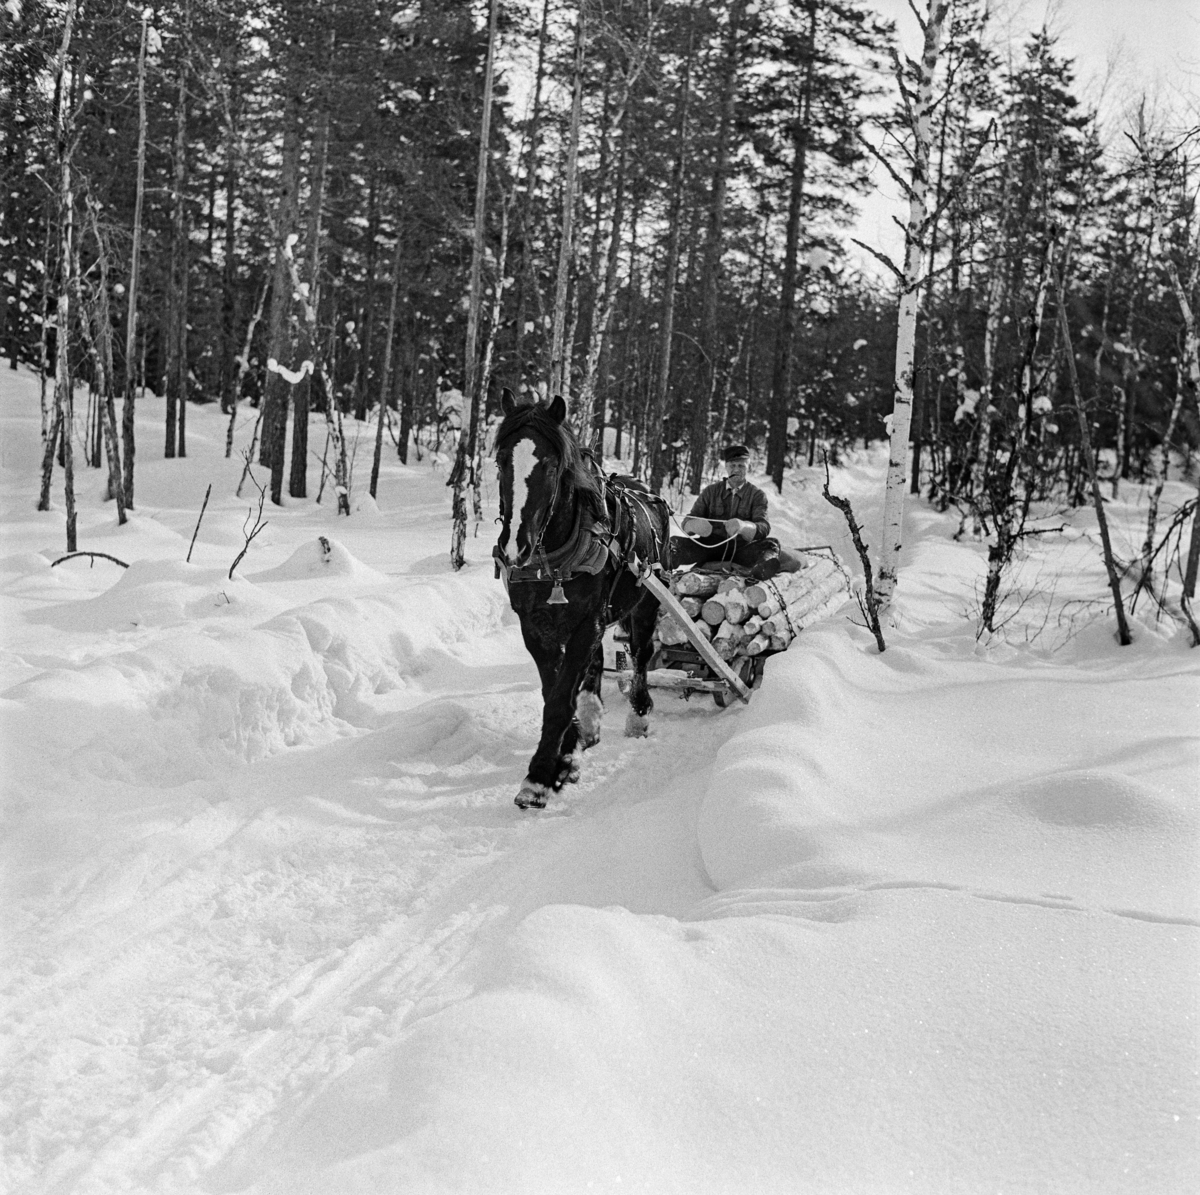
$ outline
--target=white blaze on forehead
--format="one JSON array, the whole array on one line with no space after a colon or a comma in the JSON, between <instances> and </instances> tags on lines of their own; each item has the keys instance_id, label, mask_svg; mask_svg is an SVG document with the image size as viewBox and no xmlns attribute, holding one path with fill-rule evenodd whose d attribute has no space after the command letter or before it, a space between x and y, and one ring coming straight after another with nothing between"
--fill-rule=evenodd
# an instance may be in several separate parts
<instances>
[{"instance_id":1,"label":"white blaze on forehead","mask_svg":"<svg viewBox=\"0 0 1200 1195\"><path fill-rule=\"evenodd\" d=\"M512 456L513 491L512 496L512 524L514 531L521 526L523 513L528 494L529 479L538 462L535 446L531 439L522 438L514 445Z\"/></svg>"}]
</instances>

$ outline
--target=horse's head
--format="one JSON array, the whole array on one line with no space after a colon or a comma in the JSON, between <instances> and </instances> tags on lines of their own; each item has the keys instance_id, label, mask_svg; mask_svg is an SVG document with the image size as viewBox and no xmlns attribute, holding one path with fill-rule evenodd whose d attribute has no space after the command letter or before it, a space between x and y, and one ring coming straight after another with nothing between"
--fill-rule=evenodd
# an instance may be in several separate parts
<instances>
[{"instance_id":1,"label":"horse's head","mask_svg":"<svg viewBox=\"0 0 1200 1195\"><path fill-rule=\"evenodd\" d=\"M503 420L497 433L496 446L502 528L498 542L517 568L532 562L574 464L569 449L574 442L565 426L566 404L560 395L548 403L518 404L507 387L502 394Z\"/></svg>"}]
</instances>

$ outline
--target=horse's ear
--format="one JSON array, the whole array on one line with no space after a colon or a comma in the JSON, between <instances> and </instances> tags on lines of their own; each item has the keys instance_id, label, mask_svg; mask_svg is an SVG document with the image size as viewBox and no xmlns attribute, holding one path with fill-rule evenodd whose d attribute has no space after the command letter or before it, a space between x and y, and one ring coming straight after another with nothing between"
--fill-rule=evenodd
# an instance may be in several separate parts
<instances>
[{"instance_id":1,"label":"horse's ear","mask_svg":"<svg viewBox=\"0 0 1200 1195\"><path fill-rule=\"evenodd\" d=\"M516 409L517 403L512 391L508 387L504 387L501 396L501 407L503 412L506 416L510 414Z\"/></svg>"},{"instance_id":2,"label":"horse's ear","mask_svg":"<svg viewBox=\"0 0 1200 1195\"><path fill-rule=\"evenodd\" d=\"M548 407L548 412L552 419L558 424L562 424L566 418L567 410L566 402L562 395L560 394L554 396Z\"/></svg>"}]
</instances>

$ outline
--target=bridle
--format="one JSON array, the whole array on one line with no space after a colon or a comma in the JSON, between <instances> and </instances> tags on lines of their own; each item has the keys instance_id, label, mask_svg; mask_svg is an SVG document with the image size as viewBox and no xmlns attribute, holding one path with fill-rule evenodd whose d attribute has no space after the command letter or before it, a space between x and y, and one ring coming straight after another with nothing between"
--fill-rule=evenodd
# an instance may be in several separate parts
<instances>
[{"instance_id":1,"label":"bridle","mask_svg":"<svg viewBox=\"0 0 1200 1195\"><path fill-rule=\"evenodd\" d=\"M549 574L550 570L543 542L546 531L552 521L560 499L564 470L560 464L552 465L543 460L543 468L553 469L554 481L551 499L546 508L546 512L530 549L530 562L536 561L539 557L542 566ZM507 539L503 548L498 543L492 554L510 570L517 567L507 555ZM514 512L510 510L508 521L510 530ZM509 466L511 470L511 453L509 453Z\"/></svg>"}]
</instances>

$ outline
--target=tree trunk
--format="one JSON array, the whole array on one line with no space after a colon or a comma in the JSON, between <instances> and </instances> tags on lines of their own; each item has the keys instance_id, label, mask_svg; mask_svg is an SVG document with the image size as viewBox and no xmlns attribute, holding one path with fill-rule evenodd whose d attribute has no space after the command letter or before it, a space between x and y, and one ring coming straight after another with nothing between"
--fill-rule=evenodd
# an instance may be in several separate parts
<instances>
[{"instance_id":1,"label":"tree trunk","mask_svg":"<svg viewBox=\"0 0 1200 1195\"><path fill-rule=\"evenodd\" d=\"M69 354L71 318L72 269L74 258L74 214L73 155L75 147L75 131L72 96L74 81L68 82L66 75L77 0L67 0L63 36L57 64L56 109L56 136L59 173L60 262L56 322L55 423L60 428L66 511L66 551L77 551L76 511L74 487L73 444L74 406ZM48 487L43 480L47 501L40 509L48 509Z\"/></svg>"},{"instance_id":2,"label":"tree trunk","mask_svg":"<svg viewBox=\"0 0 1200 1195\"><path fill-rule=\"evenodd\" d=\"M271 470L271 501L281 505L290 385L277 371L278 366L289 354L291 338L289 332L291 307L295 299L292 282L293 269L291 241L297 221L300 142L301 98L295 64L288 64L287 90L279 189L279 202L274 222L275 258L269 319L269 360L263 399L262 435L259 461Z\"/></svg>"},{"instance_id":3,"label":"tree trunk","mask_svg":"<svg viewBox=\"0 0 1200 1195\"><path fill-rule=\"evenodd\" d=\"M676 141L671 183L668 219L668 239L665 258L663 305L660 328L658 373L653 402L646 428L649 484L652 493L659 494L666 472L666 462L662 449L664 423L670 376L679 254L681 235L684 172L687 158L688 126L691 92L691 75L694 45L694 10L689 5L689 35L677 112Z\"/></svg>"},{"instance_id":4,"label":"tree trunk","mask_svg":"<svg viewBox=\"0 0 1200 1195\"><path fill-rule=\"evenodd\" d=\"M732 0L724 45L720 81L720 113L704 250L701 290L700 348L701 364L690 439L690 488L695 494L701 490L707 453L710 443L709 427L711 406L716 387L719 338L717 324L718 294L723 246L723 232L731 136L736 108L740 24L747 0Z\"/></svg>"},{"instance_id":5,"label":"tree trunk","mask_svg":"<svg viewBox=\"0 0 1200 1195\"><path fill-rule=\"evenodd\" d=\"M925 286L926 293L924 333L924 368L915 372L913 413L912 452L908 491L914 496L920 493L921 458L931 383L931 375L929 365L933 332L932 323L934 308L934 277L939 247L937 213L942 207L945 183L945 164L951 109L951 100L949 95L944 99L939 139L939 148L934 213L929 232L929 262ZM941 393L934 397L935 409Z\"/></svg>"},{"instance_id":6,"label":"tree trunk","mask_svg":"<svg viewBox=\"0 0 1200 1195\"><path fill-rule=\"evenodd\" d=\"M377 249L377 241L379 229L379 210L377 172L372 170L368 193L366 276L362 323L359 333L359 351L355 390L355 419L365 421L370 404L370 388L375 317L375 292Z\"/></svg>"},{"instance_id":7,"label":"tree trunk","mask_svg":"<svg viewBox=\"0 0 1200 1195\"><path fill-rule=\"evenodd\" d=\"M1183 597L1189 601L1195 598L1198 570L1200 570L1200 485L1198 485L1197 506L1193 514L1191 531L1183 584Z\"/></svg>"},{"instance_id":8,"label":"tree trunk","mask_svg":"<svg viewBox=\"0 0 1200 1195\"><path fill-rule=\"evenodd\" d=\"M816 0L805 0L808 16L807 60L800 99L800 112L793 136L794 153L791 176L785 248L769 417L767 467L776 488L782 492L788 437L788 416L793 386L794 349L797 321L796 292L801 213L807 170L807 153L810 133L818 8Z\"/></svg>"},{"instance_id":9,"label":"tree trunk","mask_svg":"<svg viewBox=\"0 0 1200 1195\"><path fill-rule=\"evenodd\" d=\"M540 307L540 289L537 282L533 244L534 202L538 178L538 141L548 33L549 0L543 0L535 77L529 128L527 153L524 173L525 195L521 220L521 274L514 334L514 368L518 386L523 385L525 364L524 346L530 293L536 293Z\"/></svg>"},{"instance_id":10,"label":"tree trunk","mask_svg":"<svg viewBox=\"0 0 1200 1195\"><path fill-rule=\"evenodd\" d=\"M598 310L593 312L587 343L584 369L574 421L577 431L586 443L592 433L597 373L618 293L620 239L624 210L627 151L627 135L622 127L614 187L613 211L605 254L605 269Z\"/></svg>"},{"instance_id":11,"label":"tree trunk","mask_svg":"<svg viewBox=\"0 0 1200 1195\"><path fill-rule=\"evenodd\" d=\"M122 485L122 475L114 407L114 383L111 316L108 295L108 251L101 237L96 204L89 196L88 210L96 246L100 279L90 316L91 330L88 339L96 374L97 406L97 427L107 459L108 468L107 497L116 499L119 526L127 522ZM82 297L78 271L76 267L77 302L83 315Z\"/></svg>"},{"instance_id":12,"label":"tree trunk","mask_svg":"<svg viewBox=\"0 0 1200 1195\"><path fill-rule=\"evenodd\" d=\"M172 232L166 389L165 458L187 455L185 435L188 363L187 356L188 284L189 244L184 192L187 184L187 87L190 22L190 4L185 0L183 7L184 28L181 48L177 94L174 157Z\"/></svg>"},{"instance_id":13,"label":"tree trunk","mask_svg":"<svg viewBox=\"0 0 1200 1195\"><path fill-rule=\"evenodd\" d=\"M1113 555L1109 530L1092 447L1088 418L1084 408L1066 310L1062 282L1060 278L1057 290L1058 313L1080 433L1080 450L1090 481L1094 507L1100 531L1104 558L1117 618L1119 643L1124 647L1132 642L1126 619L1120 587L1120 580Z\"/></svg>"},{"instance_id":14,"label":"tree trunk","mask_svg":"<svg viewBox=\"0 0 1200 1195\"><path fill-rule=\"evenodd\" d=\"M53 236L51 202L48 197L45 202L45 223L41 293L41 323L39 337L39 355L38 359L39 379L40 426L43 441L49 437L54 424L52 403L46 400L46 383L50 368L48 339L50 323L50 305L51 255Z\"/></svg>"},{"instance_id":15,"label":"tree trunk","mask_svg":"<svg viewBox=\"0 0 1200 1195\"><path fill-rule=\"evenodd\" d=\"M388 319L385 334L384 357L376 435L369 490L371 497L376 498L382 451L383 432L387 419L388 398L392 383L393 346L399 289L402 242L399 216L397 216L394 250L392 264Z\"/></svg>"},{"instance_id":16,"label":"tree trunk","mask_svg":"<svg viewBox=\"0 0 1200 1195\"><path fill-rule=\"evenodd\" d=\"M318 316L320 308L320 274L322 213L328 152L329 126L329 112L323 98L318 114L316 135L312 151L312 178L310 182L309 207L306 233L308 265L308 299ZM308 432L310 399L316 376L315 372L309 372L293 391L294 409L291 462L289 478L289 495L302 499L307 493ZM313 338L319 331L315 325L308 339L306 358L315 362L320 349ZM332 30L328 38L332 43Z\"/></svg>"},{"instance_id":17,"label":"tree trunk","mask_svg":"<svg viewBox=\"0 0 1200 1195\"><path fill-rule=\"evenodd\" d=\"M236 208L238 178L237 129L238 101L238 46L235 40L222 46L222 57L226 79L223 92L225 123L225 208L221 298L221 352L219 386L221 411L232 414L237 407L239 395L235 391L235 381L240 375L237 365L236 322L237 308Z\"/></svg>"},{"instance_id":18,"label":"tree trunk","mask_svg":"<svg viewBox=\"0 0 1200 1195\"><path fill-rule=\"evenodd\" d=\"M486 194L490 141L494 64L498 10L498 0L490 0L487 52L485 64L482 115L475 192L473 245L469 281L468 314L464 360L464 415L469 410L469 417L459 436L455 461L448 484L452 486L452 525L451 564L455 570L461 569L465 561L466 514L465 491L469 471L473 472L479 414L478 338L482 299L482 275L486 218ZM498 290L503 284L502 269L495 280Z\"/></svg>"},{"instance_id":19,"label":"tree trunk","mask_svg":"<svg viewBox=\"0 0 1200 1195\"><path fill-rule=\"evenodd\" d=\"M244 376L248 369L253 338L262 314L270 285L264 285L257 304L247 327L243 351L236 359L237 371L232 384L230 409L226 435L225 454L226 459L231 457L235 426ZM254 445L252 444L248 454L252 457ZM261 406L259 417L261 420Z\"/></svg>"},{"instance_id":20,"label":"tree trunk","mask_svg":"<svg viewBox=\"0 0 1200 1195\"><path fill-rule=\"evenodd\" d=\"M134 367L137 351L137 299L140 280L140 258L142 234L147 125L145 70L149 19L152 9L143 8L138 65L138 97L139 127L136 172L135 205L128 289L124 373L124 395L122 411L123 471L124 502L127 510L134 508L135 418L135 389L137 372Z\"/></svg>"},{"instance_id":21,"label":"tree trunk","mask_svg":"<svg viewBox=\"0 0 1200 1195\"><path fill-rule=\"evenodd\" d=\"M569 385L569 360L571 345L564 346L568 286L573 250L579 133L581 116L584 53L585 10L581 0L576 22L572 102L563 190L561 235L557 270L548 376L549 396L565 392Z\"/></svg>"},{"instance_id":22,"label":"tree trunk","mask_svg":"<svg viewBox=\"0 0 1200 1195\"><path fill-rule=\"evenodd\" d=\"M876 594L879 611L885 610L891 601L897 579L906 489L906 468L911 424L916 325L922 270L926 254L926 200L931 143L930 112L933 100L933 81L949 0L930 0L917 90L912 107L914 145L911 177L908 183L909 212L903 282L899 302L894 380L894 402L890 435L888 472L885 488L880 561Z\"/></svg>"}]
</instances>

